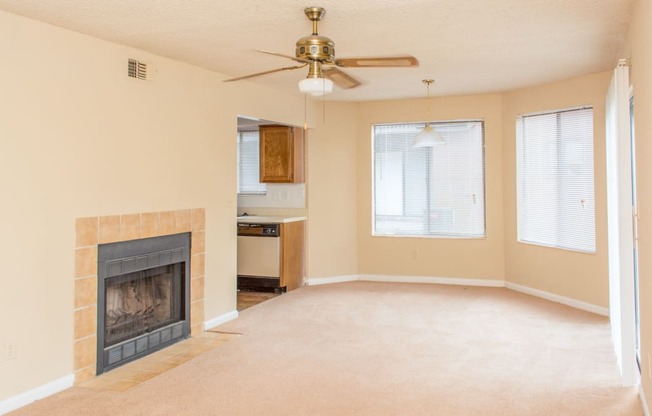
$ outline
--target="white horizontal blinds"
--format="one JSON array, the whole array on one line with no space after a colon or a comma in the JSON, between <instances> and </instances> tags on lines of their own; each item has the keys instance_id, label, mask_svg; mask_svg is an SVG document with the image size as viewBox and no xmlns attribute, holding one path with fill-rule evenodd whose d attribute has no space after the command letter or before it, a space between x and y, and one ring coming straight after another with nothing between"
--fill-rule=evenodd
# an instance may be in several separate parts
<instances>
[{"instance_id":1,"label":"white horizontal blinds","mask_svg":"<svg viewBox=\"0 0 652 416\"><path fill-rule=\"evenodd\" d=\"M259 182L259 131L243 131L238 133L238 194L266 194L266 184Z\"/></svg>"},{"instance_id":2,"label":"white horizontal blinds","mask_svg":"<svg viewBox=\"0 0 652 416\"><path fill-rule=\"evenodd\" d=\"M460 237L480 237L485 235L483 122L478 121L432 123L434 128L443 134L447 144L430 147L412 147L415 136L423 128L423 124L379 125L374 126L374 184L373 188L374 204L374 235L426 235Z\"/></svg>"},{"instance_id":3,"label":"white horizontal blinds","mask_svg":"<svg viewBox=\"0 0 652 416\"><path fill-rule=\"evenodd\" d=\"M517 168L518 208L518 233L520 241L533 243L580 251L595 252L595 216L593 142L593 108L583 108L542 114L526 115L517 119Z\"/></svg>"}]
</instances>

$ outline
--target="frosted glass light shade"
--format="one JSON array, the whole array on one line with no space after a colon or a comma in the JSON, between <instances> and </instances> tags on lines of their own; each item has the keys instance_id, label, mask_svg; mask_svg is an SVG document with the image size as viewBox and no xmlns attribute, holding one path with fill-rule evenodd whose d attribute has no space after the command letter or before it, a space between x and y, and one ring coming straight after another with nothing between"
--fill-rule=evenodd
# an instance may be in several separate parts
<instances>
[{"instance_id":1,"label":"frosted glass light shade","mask_svg":"<svg viewBox=\"0 0 652 416\"><path fill-rule=\"evenodd\" d=\"M418 133L413 144L413 147L429 147L437 145L445 144L444 137L437 131L430 126L430 124L427 124L422 131Z\"/></svg>"},{"instance_id":2,"label":"frosted glass light shade","mask_svg":"<svg viewBox=\"0 0 652 416\"><path fill-rule=\"evenodd\" d=\"M299 89L302 93L311 95L312 96L319 96L331 93L333 89L333 83L330 79L322 78L305 78L298 82Z\"/></svg>"}]
</instances>

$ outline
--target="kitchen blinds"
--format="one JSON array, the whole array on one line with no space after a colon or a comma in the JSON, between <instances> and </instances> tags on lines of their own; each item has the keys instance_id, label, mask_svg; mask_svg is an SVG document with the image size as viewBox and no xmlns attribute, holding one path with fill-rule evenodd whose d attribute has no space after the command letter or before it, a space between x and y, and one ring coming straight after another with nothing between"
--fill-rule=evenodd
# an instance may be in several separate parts
<instances>
[{"instance_id":1,"label":"kitchen blinds","mask_svg":"<svg viewBox=\"0 0 652 416\"><path fill-rule=\"evenodd\" d=\"M259 131L242 131L238 133L237 143L238 177L238 194L266 194L266 184L259 182Z\"/></svg>"},{"instance_id":2,"label":"kitchen blinds","mask_svg":"<svg viewBox=\"0 0 652 416\"><path fill-rule=\"evenodd\" d=\"M433 127L444 136L446 144L429 147L412 147L413 142L417 133L423 129L424 124L398 124L376 125L373 128L373 235L465 237L483 237L485 233L484 156L484 130L482 121L431 122Z\"/></svg>"},{"instance_id":3,"label":"kitchen blinds","mask_svg":"<svg viewBox=\"0 0 652 416\"><path fill-rule=\"evenodd\" d=\"M595 252L595 210L593 164L593 108L581 108L546 113L520 116L517 120L517 177L518 233L519 241L538 244L579 251Z\"/></svg>"}]
</instances>

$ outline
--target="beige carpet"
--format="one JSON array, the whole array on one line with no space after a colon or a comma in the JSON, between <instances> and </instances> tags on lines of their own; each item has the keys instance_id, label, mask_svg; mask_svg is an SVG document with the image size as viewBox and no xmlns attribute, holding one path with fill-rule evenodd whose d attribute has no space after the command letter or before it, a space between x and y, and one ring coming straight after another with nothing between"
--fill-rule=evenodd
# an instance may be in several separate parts
<instances>
[{"instance_id":1,"label":"beige carpet","mask_svg":"<svg viewBox=\"0 0 652 416\"><path fill-rule=\"evenodd\" d=\"M467 288L456 286L355 282L301 288L243 311L239 319L217 328L229 332L243 332L242 336L125 392L107 392L75 387L10 414L14 416L35 415L351 415L610 415L643 415L636 388L621 388L611 344L608 322L605 318L500 288Z\"/></svg>"}]
</instances>

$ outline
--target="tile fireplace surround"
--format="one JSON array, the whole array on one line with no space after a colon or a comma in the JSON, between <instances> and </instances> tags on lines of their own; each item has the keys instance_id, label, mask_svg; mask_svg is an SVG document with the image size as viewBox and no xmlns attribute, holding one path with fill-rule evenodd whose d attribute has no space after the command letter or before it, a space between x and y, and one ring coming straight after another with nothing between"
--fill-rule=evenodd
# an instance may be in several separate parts
<instances>
[{"instance_id":1,"label":"tile fireplace surround","mask_svg":"<svg viewBox=\"0 0 652 416\"><path fill-rule=\"evenodd\" d=\"M98 244L111 243L187 232L191 232L191 248L190 315L191 335L195 335L203 331L204 312L205 236L205 208L158 212L152 212L109 216L76 218L76 239L74 289L74 361L75 383L79 384L94 377L96 373L97 335L97 262Z\"/></svg>"}]
</instances>

